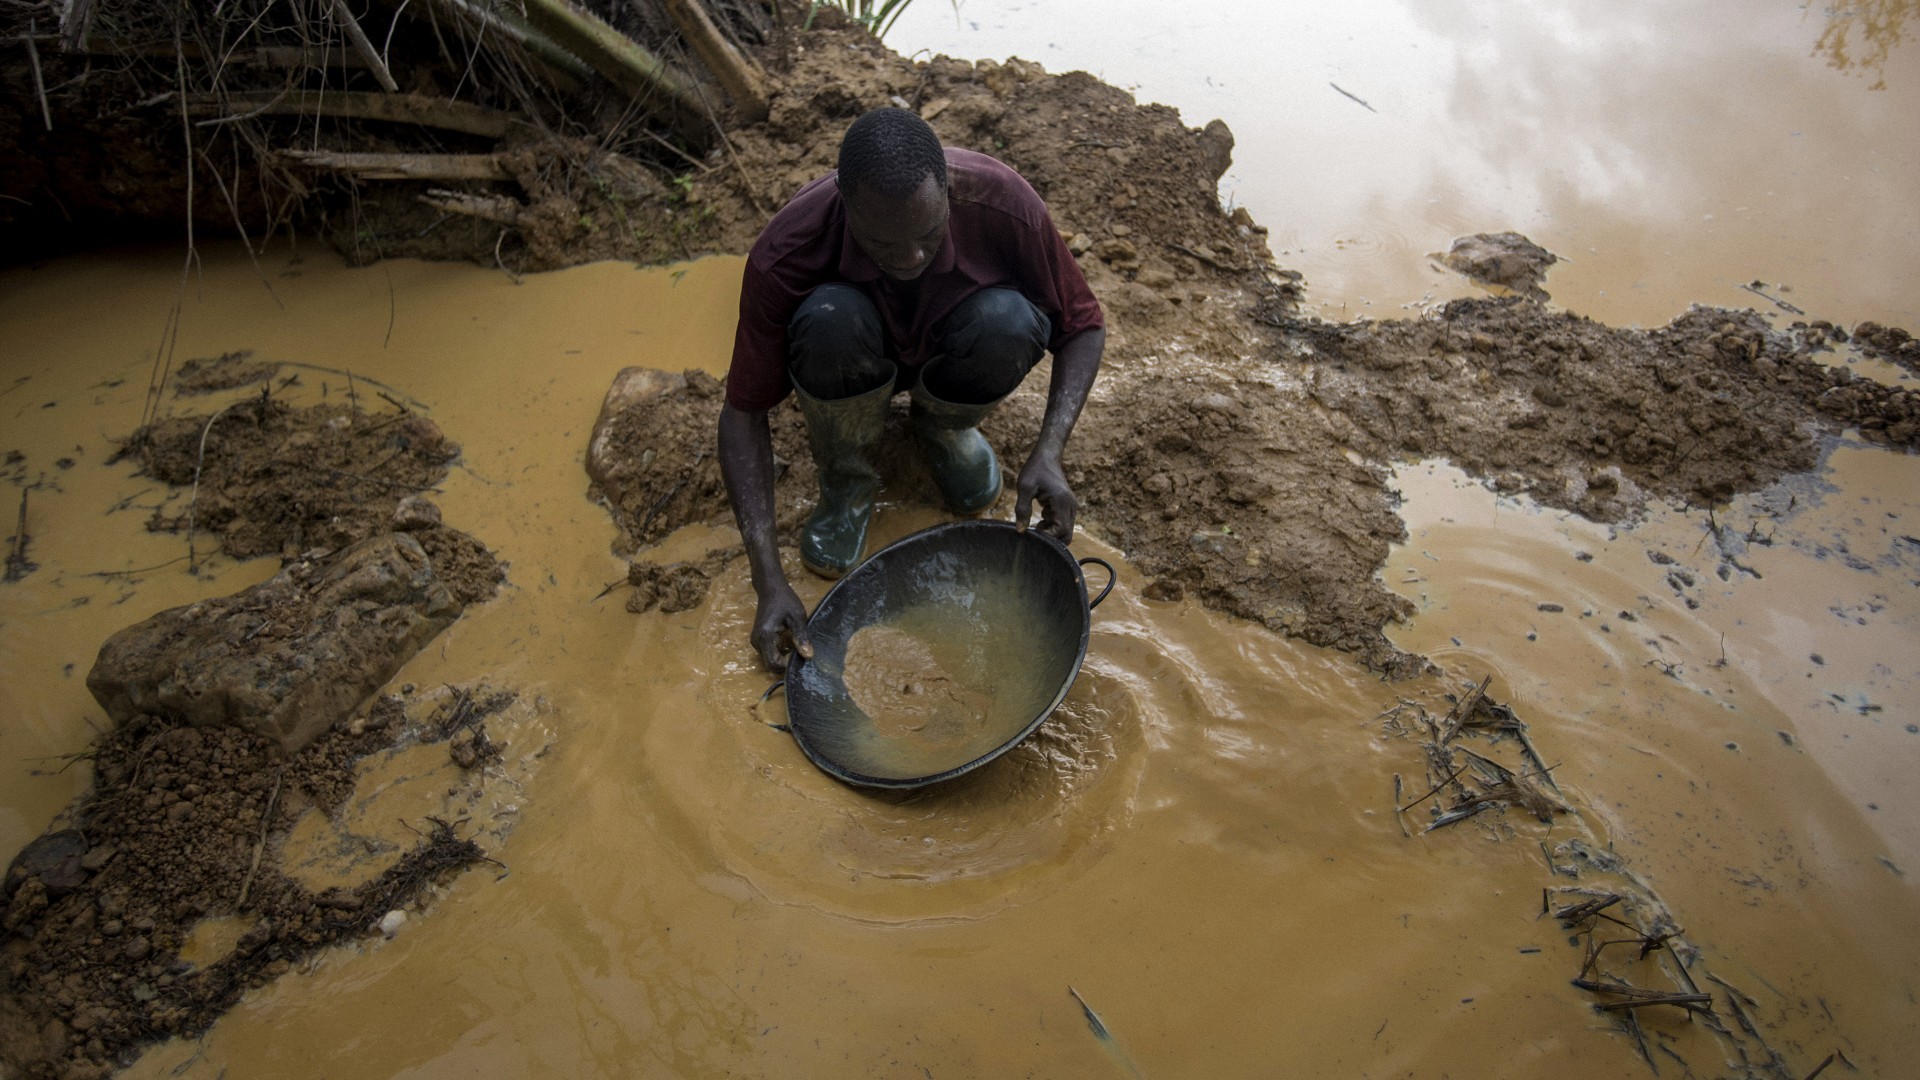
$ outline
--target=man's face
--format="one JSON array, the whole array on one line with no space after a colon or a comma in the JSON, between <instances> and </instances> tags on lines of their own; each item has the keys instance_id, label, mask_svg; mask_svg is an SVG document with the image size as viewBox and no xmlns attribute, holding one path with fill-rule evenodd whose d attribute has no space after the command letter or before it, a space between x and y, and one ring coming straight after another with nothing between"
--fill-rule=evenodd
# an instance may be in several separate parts
<instances>
[{"instance_id":1,"label":"man's face","mask_svg":"<svg viewBox=\"0 0 1920 1080\"><path fill-rule=\"evenodd\" d=\"M864 192L843 193L850 231L862 250L890 277L903 281L916 279L930 266L946 239L949 210L947 192L929 175L914 192L899 200Z\"/></svg>"}]
</instances>

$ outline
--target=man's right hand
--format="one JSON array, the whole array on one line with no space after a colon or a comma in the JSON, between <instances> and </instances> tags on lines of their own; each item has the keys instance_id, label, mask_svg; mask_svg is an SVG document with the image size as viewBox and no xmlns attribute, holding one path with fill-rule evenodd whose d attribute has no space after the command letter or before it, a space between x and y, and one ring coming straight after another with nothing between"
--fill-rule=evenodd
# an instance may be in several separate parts
<instances>
[{"instance_id":1,"label":"man's right hand","mask_svg":"<svg viewBox=\"0 0 1920 1080\"><path fill-rule=\"evenodd\" d=\"M807 614L804 606L790 585L782 581L759 597L750 640L768 667L776 671L784 671L793 653L810 660L814 652L806 632Z\"/></svg>"}]
</instances>

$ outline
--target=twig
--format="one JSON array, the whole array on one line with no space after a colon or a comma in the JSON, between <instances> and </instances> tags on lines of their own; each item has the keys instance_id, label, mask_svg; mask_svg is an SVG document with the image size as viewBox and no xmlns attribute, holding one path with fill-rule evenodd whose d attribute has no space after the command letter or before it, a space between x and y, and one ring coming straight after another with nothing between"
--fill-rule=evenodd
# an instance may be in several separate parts
<instances>
[{"instance_id":1,"label":"twig","mask_svg":"<svg viewBox=\"0 0 1920 1080\"><path fill-rule=\"evenodd\" d=\"M709 121L717 135L729 159L740 177L742 185L755 212L763 217L767 216L767 211L761 201L751 176L738 156L732 143L707 99L703 89L696 83L695 88L701 105Z\"/></svg>"},{"instance_id":2,"label":"twig","mask_svg":"<svg viewBox=\"0 0 1920 1080\"><path fill-rule=\"evenodd\" d=\"M431 411L431 406L392 386L361 375L357 379L387 392L405 397L412 406L422 411ZM298 368L347 377L352 377L348 371L344 369L296 361L279 361L280 366ZM403 408L407 407L383 392L382 397L397 407Z\"/></svg>"},{"instance_id":3,"label":"twig","mask_svg":"<svg viewBox=\"0 0 1920 1080\"><path fill-rule=\"evenodd\" d=\"M1783 310L1793 314L1802 315L1807 314L1804 310L1790 303L1773 296L1752 284L1743 284L1737 287L1743 290L1759 296L1767 300Z\"/></svg>"},{"instance_id":4,"label":"twig","mask_svg":"<svg viewBox=\"0 0 1920 1080\"><path fill-rule=\"evenodd\" d=\"M31 486L22 486L14 550L7 556L3 580L10 582L20 580L37 567L27 558L27 548L29 540L27 529L27 516L28 496Z\"/></svg>"},{"instance_id":5,"label":"twig","mask_svg":"<svg viewBox=\"0 0 1920 1080\"><path fill-rule=\"evenodd\" d=\"M1175 251L1188 256L1223 272L1238 273L1251 272L1251 267L1224 262L1204 253L1181 244L1168 241L1165 246Z\"/></svg>"},{"instance_id":6,"label":"twig","mask_svg":"<svg viewBox=\"0 0 1920 1080\"><path fill-rule=\"evenodd\" d=\"M53 130L49 105L36 45L34 40L35 36L34 20L30 18L28 31L25 41L31 65L32 73L45 127L49 133Z\"/></svg>"},{"instance_id":7,"label":"twig","mask_svg":"<svg viewBox=\"0 0 1920 1080\"><path fill-rule=\"evenodd\" d=\"M253 851L249 869L242 882L236 908L244 908L253 879L260 863L273 812L284 775L284 765L276 773L274 786L262 817L260 833Z\"/></svg>"},{"instance_id":8,"label":"twig","mask_svg":"<svg viewBox=\"0 0 1920 1080\"><path fill-rule=\"evenodd\" d=\"M130 570L89 572L81 576L109 579L119 577L130 577L164 568L178 562L188 558L188 556L180 556L149 567Z\"/></svg>"},{"instance_id":9,"label":"twig","mask_svg":"<svg viewBox=\"0 0 1920 1080\"><path fill-rule=\"evenodd\" d=\"M1803 1080L1815 1080L1835 1059L1835 1054L1829 1054L1826 1058L1807 1075Z\"/></svg>"},{"instance_id":10,"label":"twig","mask_svg":"<svg viewBox=\"0 0 1920 1080\"><path fill-rule=\"evenodd\" d=\"M186 539L189 549L189 574L197 574L197 559L193 544L195 529L195 515L197 503L197 495L203 468L205 447L213 425L218 418L241 401L236 401L224 406L210 417L204 426L202 434L199 440L191 494L186 514L187 524Z\"/></svg>"},{"instance_id":11,"label":"twig","mask_svg":"<svg viewBox=\"0 0 1920 1080\"><path fill-rule=\"evenodd\" d=\"M681 158L704 176L715 170L716 166L707 164L688 154L668 140L648 129L642 128L639 132Z\"/></svg>"},{"instance_id":12,"label":"twig","mask_svg":"<svg viewBox=\"0 0 1920 1080\"><path fill-rule=\"evenodd\" d=\"M1477 800L1469 806L1456 809L1436 817L1422 832L1429 832L1467 820L1487 810L1504 804L1504 800L1493 798L1483 798Z\"/></svg>"},{"instance_id":13,"label":"twig","mask_svg":"<svg viewBox=\"0 0 1920 1080\"><path fill-rule=\"evenodd\" d=\"M1658 1005L1671 1005L1684 1008L1690 1011L1700 1011L1711 1004L1711 996L1706 994L1682 994L1674 993L1644 998L1637 997L1613 1002L1598 1003L1594 1008L1604 1011L1614 1011L1629 1010Z\"/></svg>"},{"instance_id":14,"label":"twig","mask_svg":"<svg viewBox=\"0 0 1920 1080\"><path fill-rule=\"evenodd\" d=\"M522 279L509 268L505 266L501 256L501 250L504 239L509 230L503 228L497 237L493 252L497 267L517 286L522 285Z\"/></svg>"},{"instance_id":15,"label":"twig","mask_svg":"<svg viewBox=\"0 0 1920 1080\"><path fill-rule=\"evenodd\" d=\"M1371 112L1379 112L1367 102L1348 91L1329 81L1331 87L1344 96L1366 108Z\"/></svg>"},{"instance_id":16,"label":"twig","mask_svg":"<svg viewBox=\"0 0 1920 1080\"><path fill-rule=\"evenodd\" d=\"M1404 813L1419 805L1436 794L1458 778L1469 766L1462 765L1451 775L1434 787L1427 793L1406 806L1396 806L1397 812Z\"/></svg>"},{"instance_id":17,"label":"twig","mask_svg":"<svg viewBox=\"0 0 1920 1080\"><path fill-rule=\"evenodd\" d=\"M400 88L379 54L373 47L357 20L351 13L344 0L334 0L333 7L334 14L352 45L365 61L379 83L387 93L396 93Z\"/></svg>"}]
</instances>

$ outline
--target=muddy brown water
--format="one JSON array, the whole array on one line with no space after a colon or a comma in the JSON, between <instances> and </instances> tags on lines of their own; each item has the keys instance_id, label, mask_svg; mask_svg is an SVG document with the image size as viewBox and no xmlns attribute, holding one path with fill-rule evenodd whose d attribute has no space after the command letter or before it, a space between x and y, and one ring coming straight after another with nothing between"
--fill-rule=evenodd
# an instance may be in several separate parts
<instances>
[{"instance_id":1,"label":"muddy brown water","mask_svg":"<svg viewBox=\"0 0 1920 1080\"><path fill-rule=\"evenodd\" d=\"M737 260L645 272L606 263L514 283L475 267L395 263L354 271L317 256L263 258L273 296L238 249L211 248L181 319L183 356L247 345L267 356L353 370L425 401L467 452L440 499L450 524L471 524L510 565L510 589L462 619L399 677L424 686L482 679L519 686L538 704L500 733L510 747L487 806L490 848L511 870L468 872L391 938L335 950L250 996L200 1042L154 1047L131 1075L618 1075L1119 1076L1129 1060L1147 1075L1359 1074L1616 1076L1636 1068L1632 1046L1569 985L1582 955L1539 910L1548 848L1576 838L1626 854L1718 973L1753 995L1772 1044L1799 1068L1838 1048L1879 1074L1916 1050L1914 1031L1916 808L1907 794L1920 739L1906 732L1919 633L1910 548L1915 459L1840 448L1821 477L1720 510L1724 523L1778 530L1748 561L1761 575L1675 594L1666 577L1703 543L1699 513L1614 531L1496 498L1436 465L1402 470L1412 537L1382 574L1422 609L1397 637L1443 664L1445 677L1387 686L1351 661L1183 603L1150 602L1121 554L1086 536L1076 546L1120 564L1120 588L1096 611L1086 668L1057 716L1015 754L950 786L902 798L865 795L823 777L772 724L783 717L744 641L752 592L736 574L692 611L634 616L593 594L622 575L607 514L585 501L580 455L600 393L621 364L715 365L723 354ZM11 342L8 434L55 484L32 495L34 574L5 592L6 844L24 844L85 784L84 766L57 771L98 721L79 679L104 634L153 610L265 577L265 562L95 578L177 559L183 542L141 530L150 484L102 464L114 435L137 422L151 348L179 283L175 253L72 260L8 274L0 314ZM1393 774L1420 787L1417 749L1383 733L1382 712L1484 676L1527 719L1577 812L1547 828L1510 813L1496 824L1406 836L1393 811ZM442 750L370 761L347 820L303 822L288 854L317 885L368 877L350 842L445 809ZM1711 1068L1726 1054L1700 1024L1647 1014L1658 1043ZM890 505L877 523L885 541L938 520L931 510ZM683 558L727 542L728 530L691 527L668 543ZM1100 1013L1116 1045L1094 1039L1068 985ZM345 382L307 371L297 395L344 394ZM194 948L214 951L244 928L211 925ZM811 604L824 584L795 575Z\"/></svg>"},{"instance_id":2,"label":"muddy brown water","mask_svg":"<svg viewBox=\"0 0 1920 1080\"><path fill-rule=\"evenodd\" d=\"M607 513L585 501L581 455L601 393L621 365L719 369L730 337L737 259L651 271L604 264L512 282L493 270L396 262L354 271L312 251L298 260L214 245L188 276L177 359L243 349L374 378L420 400L466 454L438 498L449 523L476 533L510 564L508 590L463 618L394 680L428 686L485 680L525 691L473 824L506 868L469 871L392 937L336 949L248 998L200 1041L153 1047L130 1076L1123 1076L1378 1075L1601 1078L1641 1074L1636 1048L1569 983L1582 955L1539 905L1571 840L1616 850L1673 914L1709 969L1751 995L1754 1018L1796 1077L1838 1049L1870 1075L1901 1076L1920 1051L1920 808L1911 779L1920 768L1920 459L1841 444L1814 474L1726 505L1613 529L1497 497L1437 463L1399 472L1410 534L1381 575L1419 609L1393 638L1441 664L1442 676L1386 686L1351 661L1183 603L1150 602L1124 555L1084 535L1075 546L1121 567L1073 693L1035 738L988 769L927 793L876 798L828 781L771 725L784 719L745 643L752 593L737 574L691 611L634 616L593 594L624 575ZM1820 317L1914 323L1914 144L1892 118L1915 115L1916 53L1851 50L1837 68L1817 45L1831 15L1787 4L1733 20L1711 5L1546 6L1531 20L1489 5L1370 6L1372 38L1320 51L1292 131L1339 149L1262 158L1257 122L1195 102L1189 120L1225 114L1241 138L1239 181L1284 265L1306 268L1323 308L1383 309L1467 291L1417 258L1457 233L1515 226L1574 259L1547 279L1557 302L1611 320L1657 324L1692 300L1762 303L1734 286L1760 277ZM163 491L104 460L139 419L151 361L182 280L178 251L121 253L0 271L0 450L22 450L35 573L0 592L0 852L18 850L86 786L82 751L101 716L81 682L101 639L149 613L266 579L272 560L184 567L182 539L141 528ZM1517 813L1421 835L1424 809L1395 816L1394 774L1423 791L1419 751L1380 720L1403 699L1427 703L1483 677L1527 722L1574 812L1545 827ZM370 877L378 842L406 843L405 821L448 812L446 752L425 747L371 759L347 814L303 821L289 843L292 871L316 886ZM1642 1011L1662 1072L1728 1073L1726 1046L1672 1009ZM1468 155L1408 178L1379 147L1416 135ZM247 927L222 921L196 932L187 960L217 958ZM939 520L924 508L886 506L876 528L889 540ZM1711 575L1719 527L1750 538L1729 581ZM682 558L731 541L730 530L690 528L667 543ZM1606 103L1579 91L1626 54L1635 68ZM1323 9L1288 26L1344 41L1356 32ZM348 394L346 379L306 370L295 397ZM1069 986L1100 1014L1115 1043L1095 1039ZM1451 73L1442 94L1417 78L1424 63ZM1913 5L1893 4L1867 7L1899 25ZM1373 104L1372 113L1320 85L1331 80ZM1272 206L1250 188L1280 175ZM825 586L795 572L809 604ZM1647 107L1648 86L1681 104Z\"/></svg>"}]
</instances>

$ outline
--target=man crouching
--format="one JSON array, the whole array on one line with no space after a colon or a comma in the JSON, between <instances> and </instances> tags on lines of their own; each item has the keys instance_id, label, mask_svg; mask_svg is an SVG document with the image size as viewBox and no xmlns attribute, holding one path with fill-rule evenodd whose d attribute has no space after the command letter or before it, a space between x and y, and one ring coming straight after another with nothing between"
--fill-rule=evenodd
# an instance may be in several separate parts
<instances>
[{"instance_id":1,"label":"man crouching","mask_svg":"<svg viewBox=\"0 0 1920 1080\"><path fill-rule=\"evenodd\" d=\"M801 532L801 562L816 574L838 578L861 559L880 481L872 456L894 393L911 394L910 428L948 505L962 515L983 513L999 498L1002 476L992 448L977 428L982 418L1016 388L1047 350L1054 354L1048 399L1038 438L1017 478L1015 518L1025 528L1036 496L1044 509L1040 527L1065 542L1071 539L1077 503L1061 467L1062 452L1100 365L1104 342L1103 313L1038 195L1017 172L987 155L942 145L930 126L908 110L882 107L857 118L841 141L837 171L808 184L769 222L749 253L743 279L738 327L717 436L722 473L745 546L758 602L750 640L770 668L783 669L791 652L810 657L805 610L779 563L773 513L774 471L767 412L795 391L819 476L820 498Z\"/></svg>"}]
</instances>

